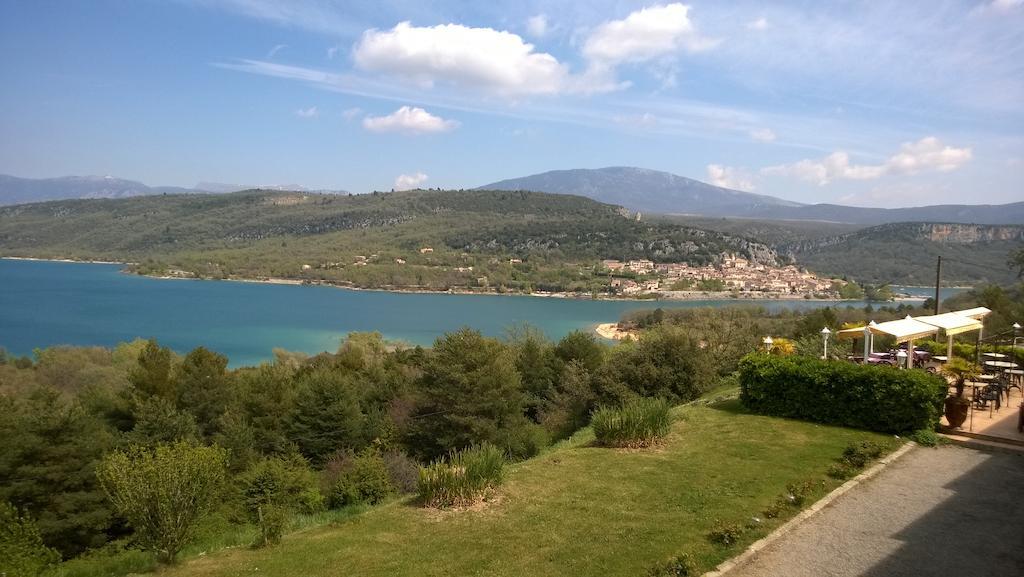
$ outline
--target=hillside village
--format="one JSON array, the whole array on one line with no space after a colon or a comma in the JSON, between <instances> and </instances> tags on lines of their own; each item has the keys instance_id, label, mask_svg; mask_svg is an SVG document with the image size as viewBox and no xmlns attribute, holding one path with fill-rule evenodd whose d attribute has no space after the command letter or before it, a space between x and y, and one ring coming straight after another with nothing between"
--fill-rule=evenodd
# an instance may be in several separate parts
<instances>
[{"instance_id":1,"label":"hillside village","mask_svg":"<svg viewBox=\"0 0 1024 577\"><path fill-rule=\"evenodd\" d=\"M611 276L610 287L616 294L629 295L669 291L691 290L718 291L724 290L772 295L833 295L842 281L835 279L822 279L795 266L773 267L752 262L733 253L725 257L719 265L692 267L685 263L656 263L646 259L625 261L603 260L601 266ZM629 279L624 273L634 277Z\"/></svg>"}]
</instances>

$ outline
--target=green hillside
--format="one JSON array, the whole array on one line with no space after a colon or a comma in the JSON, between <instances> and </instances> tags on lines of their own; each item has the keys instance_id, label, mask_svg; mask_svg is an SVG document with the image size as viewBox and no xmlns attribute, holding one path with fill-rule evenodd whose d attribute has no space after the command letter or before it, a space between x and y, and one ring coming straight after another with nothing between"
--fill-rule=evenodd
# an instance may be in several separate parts
<instances>
[{"instance_id":1,"label":"green hillside","mask_svg":"<svg viewBox=\"0 0 1024 577\"><path fill-rule=\"evenodd\" d=\"M724 252L735 252L772 265L776 256L765 246L736 236L666 223L644 223L628 217L620 208L575 196L525 192L461 191L414 191L350 196L261 191L219 195L169 195L110 200L72 200L0 208L0 256L136 261L139 272L189 274L205 277L270 277L348 283L362 287L414 287L434 290L485 285L519 291L528 288L589 291L602 286L606 279L592 276L593 263L604 258L686 261L696 265L714 262Z\"/></svg>"},{"instance_id":2,"label":"green hillside","mask_svg":"<svg viewBox=\"0 0 1024 577\"><path fill-rule=\"evenodd\" d=\"M971 284L991 283L1008 284L1015 280L1017 274L1007 263L1011 253L1024 247L1024 226L999 226L927 223L898 223L877 226L842 235L776 245L780 253L793 255L798 261L815 271L872 283L888 282L913 285L934 284L937 256L943 256L943 282Z\"/></svg>"},{"instance_id":3,"label":"green hillside","mask_svg":"<svg viewBox=\"0 0 1024 577\"><path fill-rule=\"evenodd\" d=\"M1014 282L1015 274L1007 264L1009 253L1024 247L1024 226L927 223L898 223L869 227L854 224L814 221L774 220L658 215L652 218L660 221L752 238L769 245L783 258L792 258L798 263L820 274L854 279L875 284L884 283L927 285L934 283L936 257L943 256L943 277L945 281L967 284Z\"/></svg>"},{"instance_id":4,"label":"green hillside","mask_svg":"<svg viewBox=\"0 0 1024 577\"><path fill-rule=\"evenodd\" d=\"M419 507L409 500L396 501L340 523L287 536L279 546L254 551L242 548L212 553L161 573L167 576L305 575L310 577L419 575L554 576L569 575L644 576L650 567L683 553L693 555L704 572L784 522L797 511L786 507L778 519L763 518L762 512L786 492L788 484L811 480L816 488L813 499L840 483L824 474L849 442L867 439L885 442L885 435L746 414L733 401L710 407L692 406L676 410L679 418L663 448L640 451L595 448L591 431L584 430L567 442L539 456L514 466L496 500L471 510L440 512ZM752 517L759 517L732 547L711 543L707 534L725 524L750 525Z\"/></svg>"}]
</instances>

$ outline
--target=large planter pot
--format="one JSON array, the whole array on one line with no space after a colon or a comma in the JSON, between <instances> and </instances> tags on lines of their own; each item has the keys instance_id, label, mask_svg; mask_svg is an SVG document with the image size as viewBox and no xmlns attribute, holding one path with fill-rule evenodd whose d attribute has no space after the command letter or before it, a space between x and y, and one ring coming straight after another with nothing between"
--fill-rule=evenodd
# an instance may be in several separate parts
<instances>
[{"instance_id":1,"label":"large planter pot","mask_svg":"<svg viewBox=\"0 0 1024 577\"><path fill-rule=\"evenodd\" d=\"M955 396L950 396L945 399L944 413L948 423L951 428L959 428L967 418L970 404L970 402L967 398Z\"/></svg>"}]
</instances>

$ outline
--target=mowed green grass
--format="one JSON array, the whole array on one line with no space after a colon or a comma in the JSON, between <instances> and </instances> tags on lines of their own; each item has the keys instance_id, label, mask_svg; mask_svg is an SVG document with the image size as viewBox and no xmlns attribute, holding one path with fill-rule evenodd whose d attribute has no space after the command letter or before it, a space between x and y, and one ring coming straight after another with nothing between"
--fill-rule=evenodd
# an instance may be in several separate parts
<instances>
[{"instance_id":1,"label":"mowed green grass","mask_svg":"<svg viewBox=\"0 0 1024 577\"><path fill-rule=\"evenodd\" d=\"M746 524L786 492L786 484L811 479L826 480L819 495L839 484L824 473L849 442L864 439L887 440L883 435L744 413L735 400L712 406L689 406L675 409L677 419L665 445L654 449L632 451L592 447L593 434L587 430L537 457L512 467L497 499L476 509L444 512L418 507L409 499L392 502L338 524L288 535L280 545L262 550L232 549L193 559L160 574L169 576L298 575L310 576L479 575L493 576L642 575L654 564L684 552L695 556L703 571L732 556L797 512L789 507L780 519L765 521L745 533L742 542L728 548L708 542L707 533L721 523Z\"/></svg>"}]
</instances>

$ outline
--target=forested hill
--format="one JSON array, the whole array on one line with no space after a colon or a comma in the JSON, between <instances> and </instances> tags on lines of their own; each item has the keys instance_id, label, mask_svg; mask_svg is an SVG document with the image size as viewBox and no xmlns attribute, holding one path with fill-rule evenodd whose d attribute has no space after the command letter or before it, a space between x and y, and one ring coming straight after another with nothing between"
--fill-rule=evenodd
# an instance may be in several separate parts
<instances>
[{"instance_id":1,"label":"forested hill","mask_svg":"<svg viewBox=\"0 0 1024 577\"><path fill-rule=\"evenodd\" d=\"M1016 225L997 226L944 223L897 223L870 227L849 233L781 244L776 247L780 253L790 255L806 266L824 274L833 274L870 282L894 282L906 284L930 284L934 282L937 256L943 256L943 278L948 282L977 283L981 282L1010 283L1015 280L1015 273L1007 263L1011 252L1024 247L1024 226Z\"/></svg>"},{"instance_id":2,"label":"forested hill","mask_svg":"<svg viewBox=\"0 0 1024 577\"><path fill-rule=\"evenodd\" d=\"M251 191L217 195L166 195L116 199L57 201L0 208L0 255L11 256L133 261L142 272L213 277L274 277L347 283L367 287L415 287L435 289L480 285L518 289L546 287L555 290L591 290L581 268L604 258L682 261L700 265L718 260L723 253L737 253L766 264L776 264L776 255L768 246L736 236L673 224L639 222L621 208L577 196L541 193L478 191L414 191L345 196L292 192Z\"/></svg>"}]
</instances>

